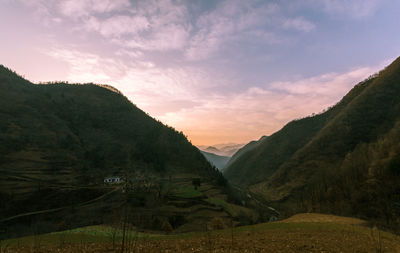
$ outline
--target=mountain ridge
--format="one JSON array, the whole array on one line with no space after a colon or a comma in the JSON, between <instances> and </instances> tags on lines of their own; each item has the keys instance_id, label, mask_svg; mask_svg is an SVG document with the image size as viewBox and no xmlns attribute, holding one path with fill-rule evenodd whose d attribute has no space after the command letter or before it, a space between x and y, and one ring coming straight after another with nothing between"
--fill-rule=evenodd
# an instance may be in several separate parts
<instances>
[{"instance_id":1,"label":"mountain ridge","mask_svg":"<svg viewBox=\"0 0 400 253\"><path fill-rule=\"evenodd\" d=\"M230 203L225 179L186 138L183 133L175 130L150 117L120 93L111 88L92 84L70 84L62 82L43 84L34 84L1 65L0 68L0 148L0 170L3 176L0 181L0 231L7 231L7 234L1 234L0 238L18 236L32 232L35 226L42 232L56 231L59 223L69 227L77 227L92 224L102 224L118 218L122 220L121 208L125 205L129 208L132 221L137 227L160 231L163 221L168 220L176 231L192 231L202 229L204 223L216 216L226 219L233 219L237 222L248 222L238 217L238 213L247 213L252 220L253 211ZM104 178L114 175L122 179L124 185L104 183ZM125 185L133 185L135 191L127 193Z\"/></svg>"},{"instance_id":2,"label":"mountain ridge","mask_svg":"<svg viewBox=\"0 0 400 253\"><path fill-rule=\"evenodd\" d=\"M388 136L397 139L400 114L400 58L397 59L383 70L358 84L338 103L321 114L290 122L280 130L269 137L254 149L244 154L226 168L224 174L228 179L240 185L249 187L250 190L289 213L301 211L318 211L357 216L382 222L389 226L399 217L400 212L390 213L392 203L399 198L396 188L399 179L394 172L400 170L398 162L399 155L395 148L397 144L385 145L390 142ZM386 201L380 201L381 208L368 195L372 195ZM386 180L389 184L380 186L371 182L382 182ZM362 153L367 154L375 159L362 158ZM372 194L369 189L373 188L376 192ZM361 199L365 199L366 204L361 204ZM335 197L334 191L339 192ZM344 185L341 180L348 183Z\"/></svg>"},{"instance_id":3,"label":"mountain ridge","mask_svg":"<svg viewBox=\"0 0 400 253\"><path fill-rule=\"evenodd\" d=\"M202 151L203 150L199 151L204 155L209 162L221 171L223 171L224 168L226 164L227 164L230 159L230 157L224 156L220 156L210 152Z\"/></svg>"}]
</instances>

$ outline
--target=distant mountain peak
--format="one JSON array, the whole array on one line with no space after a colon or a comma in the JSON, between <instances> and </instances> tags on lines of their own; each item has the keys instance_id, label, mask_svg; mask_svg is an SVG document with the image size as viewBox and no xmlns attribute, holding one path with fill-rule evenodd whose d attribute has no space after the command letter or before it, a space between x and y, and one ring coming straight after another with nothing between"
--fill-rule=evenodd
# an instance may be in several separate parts
<instances>
[{"instance_id":1,"label":"distant mountain peak","mask_svg":"<svg viewBox=\"0 0 400 253\"><path fill-rule=\"evenodd\" d=\"M205 151L212 152L220 152L220 150L215 147L211 146L210 146L206 148Z\"/></svg>"}]
</instances>

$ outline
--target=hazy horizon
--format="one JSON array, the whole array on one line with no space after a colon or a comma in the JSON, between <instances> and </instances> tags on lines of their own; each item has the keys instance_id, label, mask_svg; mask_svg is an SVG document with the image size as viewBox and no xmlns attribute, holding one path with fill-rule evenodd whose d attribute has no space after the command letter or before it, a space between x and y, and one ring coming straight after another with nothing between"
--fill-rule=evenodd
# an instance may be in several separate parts
<instances>
[{"instance_id":1,"label":"hazy horizon","mask_svg":"<svg viewBox=\"0 0 400 253\"><path fill-rule=\"evenodd\" d=\"M34 82L60 80L72 82L92 82L112 85L118 89L140 108L154 117L184 133L197 146L224 143L245 143L275 132L291 120L320 112L339 101L355 84L380 70L392 60L400 55L400 34L396 33L400 8L400 2L393 0L363 0L346 1L342 0L260 1L174 1L84 0L78 1L30 0L0 0L1 29L4 35L0 43L0 63L14 70Z\"/></svg>"}]
</instances>

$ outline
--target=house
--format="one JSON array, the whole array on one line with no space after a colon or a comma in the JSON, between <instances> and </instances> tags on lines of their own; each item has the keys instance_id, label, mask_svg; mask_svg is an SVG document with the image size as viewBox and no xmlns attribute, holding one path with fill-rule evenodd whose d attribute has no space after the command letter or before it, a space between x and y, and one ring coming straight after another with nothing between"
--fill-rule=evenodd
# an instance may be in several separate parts
<instances>
[{"instance_id":1,"label":"house","mask_svg":"<svg viewBox=\"0 0 400 253\"><path fill-rule=\"evenodd\" d=\"M122 183L122 181L120 177L119 176L116 176L112 177L108 177L104 179L104 183L109 184L117 184Z\"/></svg>"}]
</instances>

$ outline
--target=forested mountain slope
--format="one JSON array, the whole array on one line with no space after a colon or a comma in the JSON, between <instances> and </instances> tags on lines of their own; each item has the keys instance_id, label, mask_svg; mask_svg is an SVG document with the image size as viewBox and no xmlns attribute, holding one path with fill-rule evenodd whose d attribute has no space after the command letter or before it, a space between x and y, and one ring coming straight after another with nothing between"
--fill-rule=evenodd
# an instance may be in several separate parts
<instances>
[{"instance_id":1,"label":"forested mountain slope","mask_svg":"<svg viewBox=\"0 0 400 253\"><path fill-rule=\"evenodd\" d=\"M224 191L225 180L220 172L210 165L198 149L188 142L183 134L157 121L138 108L113 87L90 84L77 84L57 83L36 85L30 82L4 67L0 66L0 169L2 175L0 182L0 232L6 225L9 229L45 221L52 224L44 226L49 230L62 219L71 226L77 226L103 222L110 219L109 215L120 209L126 198L121 186L103 184L104 177L117 176L135 183L132 187L137 187L141 181L148 192L138 196L130 197L129 201L138 206L133 210L152 210L142 212L141 222L149 218L144 227L160 229L163 219L175 218L177 227L191 220L184 215L194 210L182 210L172 205L171 198L186 203L186 207L196 205L205 209L213 207L202 200L190 200L191 196L206 198ZM192 178L199 178L202 185L209 187L202 192L192 190ZM1 223L5 218L31 212L35 214L7 219L7 223ZM64 208L62 213L55 215L56 208ZM31 231L31 228L21 228L20 231ZM168 205L168 211L161 211ZM41 215L41 210L48 210ZM216 209L220 213L224 210Z\"/></svg>"},{"instance_id":2,"label":"forested mountain slope","mask_svg":"<svg viewBox=\"0 0 400 253\"><path fill-rule=\"evenodd\" d=\"M204 151L200 151L205 157L209 162L221 171L223 170L226 164L230 159L231 158L226 156L216 155L216 154Z\"/></svg>"},{"instance_id":3,"label":"forested mountain slope","mask_svg":"<svg viewBox=\"0 0 400 253\"><path fill-rule=\"evenodd\" d=\"M251 185L265 180L300 149L304 147L328 122L334 118L356 97L375 79L372 78L357 85L336 105L323 113L290 122L277 132L266 138L261 138L257 143L256 148L252 148L253 143L250 143L243 148L252 150L249 152L241 152L229 163L224 171L224 175L231 181L237 184L244 185Z\"/></svg>"},{"instance_id":4,"label":"forested mountain slope","mask_svg":"<svg viewBox=\"0 0 400 253\"><path fill-rule=\"evenodd\" d=\"M261 195L266 199L289 212L305 211L320 211L359 216L384 222L388 225L397 221L399 214L400 153L398 148L400 109L400 57L383 71L356 86L335 106L324 113L292 122L267 139L256 148L244 154L226 169L226 177L242 185L247 185L252 191Z\"/></svg>"},{"instance_id":5,"label":"forested mountain slope","mask_svg":"<svg viewBox=\"0 0 400 253\"><path fill-rule=\"evenodd\" d=\"M265 140L269 136L262 136L259 140L255 141L251 141L241 148L236 152L234 154L228 162L225 167L229 167L237 158L241 157L245 153L250 150L251 150L256 147Z\"/></svg>"},{"instance_id":6,"label":"forested mountain slope","mask_svg":"<svg viewBox=\"0 0 400 253\"><path fill-rule=\"evenodd\" d=\"M197 149L187 141L183 134L158 122L136 107L121 94L93 84L75 85L60 83L44 85L34 85L3 68L0 69L1 122L2 158L20 152L34 149L38 152L48 152L46 160L50 163L54 160L58 162L67 161L74 164L75 170L84 171L95 168L97 172L108 173L114 169L135 167L138 163L154 170L164 172L173 167L205 174L214 174L213 170ZM55 159L54 155L61 156ZM6 162L1 165L6 167Z\"/></svg>"}]
</instances>

